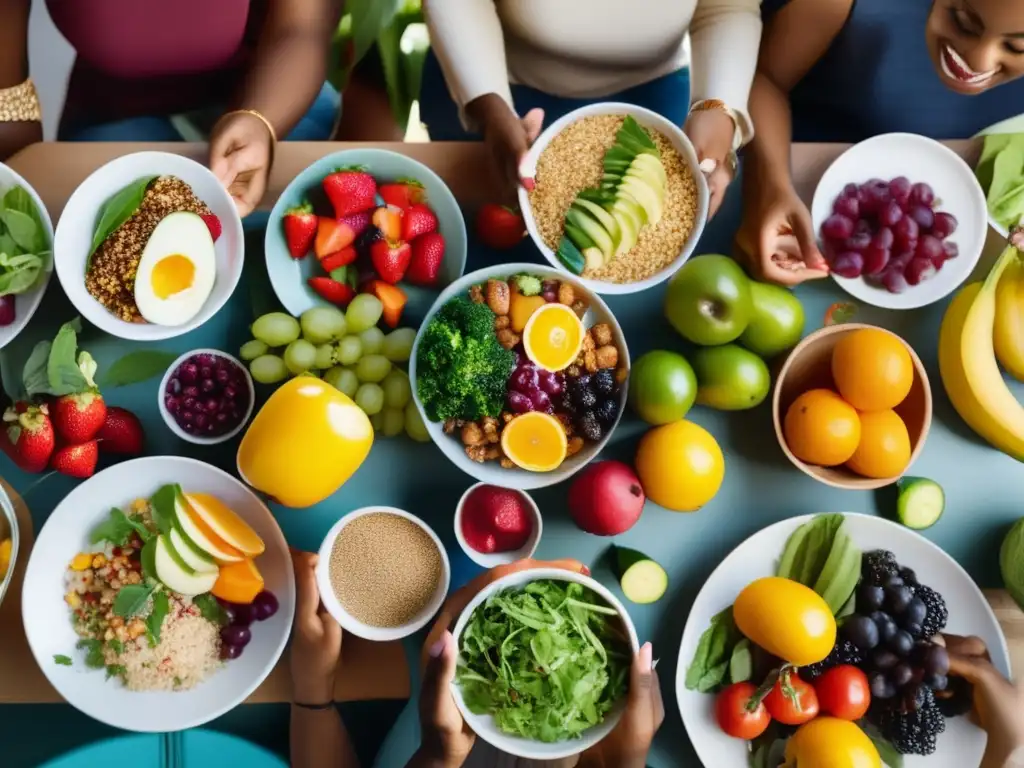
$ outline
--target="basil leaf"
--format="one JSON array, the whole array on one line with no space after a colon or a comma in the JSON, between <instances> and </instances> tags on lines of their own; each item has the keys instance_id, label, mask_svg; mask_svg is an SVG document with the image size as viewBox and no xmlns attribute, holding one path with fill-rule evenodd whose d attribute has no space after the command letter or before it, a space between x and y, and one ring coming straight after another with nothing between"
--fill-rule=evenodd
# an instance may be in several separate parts
<instances>
[{"instance_id":1,"label":"basil leaf","mask_svg":"<svg viewBox=\"0 0 1024 768\"><path fill-rule=\"evenodd\" d=\"M14 255L18 249L17 245L12 237L0 226L0 254L7 254Z\"/></svg>"},{"instance_id":2,"label":"basil leaf","mask_svg":"<svg viewBox=\"0 0 1024 768\"><path fill-rule=\"evenodd\" d=\"M115 615L125 618L131 618L143 612L154 590L154 585L135 584L122 587L118 592L114 600L113 609Z\"/></svg>"},{"instance_id":3,"label":"basil leaf","mask_svg":"<svg viewBox=\"0 0 1024 768\"><path fill-rule=\"evenodd\" d=\"M34 348L27 361L23 370L22 379L27 396L31 398L38 394L48 393L49 389L47 366L52 345L51 341L40 341Z\"/></svg>"},{"instance_id":4,"label":"basil leaf","mask_svg":"<svg viewBox=\"0 0 1024 768\"><path fill-rule=\"evenodd\" d=\"M148 639L151 647L155 646L159 642L160 638L163 621L169 612L170 608L168 596L165 592L161 591L153 594L153 608L145 622Z\"/></svg>"},{"instance_id":5,"label":"basil leaf","mask_svg":"<svg viewBox=\"0 0 1024 768\"><path fill-rule=\"evenodd\" d=\"M227 624L227 615L220 603L209 593L203 593L193 598L193 604L198 607L202 616L209 621L215 624L222 626Z\"/></svg>"},{"instance_id":6,"label":"basil leaf","mask_svg":"<svg viewBox=\"0 0 1024 768\"><path fill-rule=\"evenodd\" d=\"M32 288L37 283L44 266L43 258L34 254L27 254L11 257L5 253L0 253L0 295L17 294L24 293Z\"/></svg>"},{"instance_id":7,"label":"basil leaf","mask_svg":"<svg viewBox=\"0 0 1024 768\"><path fill-rule=\"evenodd\" d=\"M144 577L151 580L158 581L155 562L156 552L156 543L157 539L154 537L146 541L141 551L140 556L142 570Z\"/></svg>"},{"instance_id":8,"label":"basil leaf","mask_svg":"<svg viewBox=\"0 0 1024 768\"><path fill-rule=\"evenodd\" d=\"M32 217L25 213L15 210L2 210L0 214L0 219L6 227L9 235L19 247L22 253L30 253L40 248L45 244L39 241L39 229Z\"/></svg>"},{"instance_id":9,"label":"basil leaf","mask_svg":"<svg viewBox=\"0 0 1024 768\"><path fill-rule=\"evenodd\" d=\"M125 665L113 664L111 665L106 665L106 679L110 679L112 677L117 677L124 678L128 672Z\"/></svg>"},{"instance_id":10,"label":"basil leaf","mask_svg":"<svg viewBox=\"0 0 1024 768\"><path fill-rule=\"evenodd\" d=\"M76 331L81 331L80 324L77 320L65 324L60 328L51 348L47 364L47 377L49 385L49 395L60 396L82 392L89 388L89 384L76 361L77 339Z\"/></svg>"},{"instance_id":11,"label":"basil leaf","mask_svg":"<svg viewBox=\"0 0 1024 768\"><path fill-rule=\"evenodd\" d=\"M90 250L86 265L86 272L91 265L92 256L108 237L134 215L140 206L150 183L157 177L149 176L135 181L118 192L104 203L97 218Z\"/></svg>"},{"instance_id":12,"label":"basil leaf","mask_svg":"<svg viewBox=\"0 0 1024 768\"><path fill-rule=\"evenodd\" d=\"M138 350L124 356L108 367L101 383L102 388L126 386L142 382L163 374L167 368L179 355L159 350Z\"/></svg>"},{"instance_id":13,"label":"basil leaf","mask_svg":"<svg viewBox=\"0 0 1024 768\"><path fill-rule=\"evenodd\" d=\"M698 692L705 693L712 691L722 683L728 669L728 661L724 661L708 670L699 680L696 688Z\"/></svg>"},{"instance_id":14,"label":"basil leaf","mask_svg":"<svg viewBox=\"0 0 1024 768\"><path fill-rule=\"evenodd\" d=\"M96 544L102 541L106 541L116 546L124 546L129 542L133 533L137 533L144 543L152 538L152 534L141 520L126 514L117 507L111 509L108 519L99 524L92 530L90 542Z\"/></svg>"},{"instance_id":15,"label":"basil leaf","mask_svg":"<svg viewBox=\"0 0 1024 768\"><path fill-rule=\"evenodd\" d=\"M85 650L86 654L85 662L88 667L97 669L105 667L105 664L101 641L94 639L81 639L76 645L77 648Z\"/></svg>"},{"instance_id":16,"label":"basil leaf","mask_svg":"<svg viewBox=\"0 0 1024 768\"><path fill-rule=\"evenodd\" d=\"M115 653L119 655L124 652L124 645L122 641L116 638L113 638L107 642L108 647Z\"/></svg>"},{"instance_id":17,"label":"basil leaf","mask_svg":"<svg viewBox=\"0 0 1024 768\"><path fill-rule=\"evenodd\" d=\"M68 666L72 666L73 662L69 656L61 654L55 654L53 657L54 662L59 665Z\"/></svg>"}]
</instances>

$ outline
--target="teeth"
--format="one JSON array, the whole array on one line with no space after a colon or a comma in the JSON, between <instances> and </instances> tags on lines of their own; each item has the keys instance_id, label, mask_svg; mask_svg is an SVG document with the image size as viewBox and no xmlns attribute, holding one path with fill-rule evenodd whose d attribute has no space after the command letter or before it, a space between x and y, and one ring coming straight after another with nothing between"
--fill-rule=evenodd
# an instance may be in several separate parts
<instances>
[{"instance_id":1,"label":"teeth","mask_svg":"<svg viewBox=\"0 0 1024 768\"><path fill-rule=\"evenodd\" d=\"M945 56L940 56L941 64L944 73L951 78L959 81L974 85L978 85L987 81L995 74L995 70L991 70L983 73L975 73L973 70L952 46L947 44L944 48L944 52ZM946 60L947 55L957 67L970 74L967 78L965 78L952 71Z\"/></svg>"}]
</instances>

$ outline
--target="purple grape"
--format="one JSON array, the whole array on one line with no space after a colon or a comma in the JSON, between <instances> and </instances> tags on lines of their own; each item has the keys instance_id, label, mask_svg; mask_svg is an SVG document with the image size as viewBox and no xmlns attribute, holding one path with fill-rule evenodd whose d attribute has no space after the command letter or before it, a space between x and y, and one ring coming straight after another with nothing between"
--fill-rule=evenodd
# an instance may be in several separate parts
<instances>
[{"instance_id":1,"label":"purple grape","mask_svg":"<svg viewBox=\"0 0 1024 768\"><path fill-rule=\"evenodd\" d=\"M209 379L213 374L213 370L211 365L204 362L199 369L199 374L201 378L205 379Z\"/></svg>"},{"instance_id":2,"label":"purple grape","mask_svg":"<svg viewBox=\"0 0 1024 768\"><path fill-rule=\"evenodd\" d=\"M893 247L894 237L892 230L887 227L882 227L874 234L871 245L878 248L890 249Z\"/></svg>"},{"instance_id":3,"label":"purple grape","mask_svg":"<svg viewBox=\"0 0 1024 768\"><path fill-rule=\"evenodd\" d=\"M220 634L222 642L228 645L237 646L243 648L251 641L251 632L248 626L229 625L222 628Z\"/></svg>"},{"instance_id":4,"label":"purple grape","mask_svg":"<svg viewBox=\"0 0 1024 768\"><path fill-rule=\"evenodd\" d=\"M514 390L510 390L507 394L507 403L510 410L514 413L525 413L532 410L532 402L530 397L524 393Z\"/></svg>"},{"instance_id":5,"label":"purple grape","mask_svg":"<svg viewBox=\"0 0 1024 768\"><path fill-rule=\"evenodd\" d=\"M822 225L821 230L823 237L839 240L848 238L853 234L854 226L854 220L838 214L833 214L826 219Z\"/></svg>"},{"instance_id":6,"label":"purple grape","mask_svg":"<svg viewBox=\"0 0 1024 768\"><path fill-rule=\"evenodd\" d=\"M205 402L205 408L207 412L211 413L216 412L219 408L219 403L217 399L210 397Z\"/></svg>"},{"instance_id":7,"label":"purple grape","mask_svg":"<svg viewBox=\"0 0 1024 768\"><path fill-rule=\"evenodd\" d=\"M951 214L944 212L939 212L934 214L934 220L932 226L932 234L941 240L949 237L956 231L958 223L956 218Z\"/></svg>"},{"instance_id":8,"label":"purple grape","mask_svg":"<svg viewBox=\"0 0 1024 768\"><path fill-rule=\"evenodd\" d=\"M201 430L206 428L208 421L208 416L204 413L198 413L194 415L193 423L196 428Z\"/></svg>"},{"instance_id":9,"label":"purple grape","mask_svg":"<svg viewBox=\"0 0 1024 768\"><path fill-rule=\"evenodd\" d=\"M173 415L177 413L180 410L181 404L180 400L172 395L167 395L164 402L166 410Z\"/></svg>"},{"instance_id":10,"label":"purple grape","mask_svg":"<svg viewBox=\"0 0 1024 768\"><path fill-rule=\"evenodd\" d=\"M242 627L247 627L253 622L254 618L253 608L251 604L231 604L234 611L234 618L230 625Z\"/></svg>"},{"instance_id":11,"label":"purple grape","mask_svg":"<svg viewBox=\"0 0 1024 768\"><path fill-rule=\"evenodd\" d=\"M226 367L219 367L215 376L217 384L226 385L232 380L231 373Z\"/></svg>"},{"instance_id":12,"label":"purple grape","mask_svg":"<svg viewBox=\"0 0 1024 768\"><path fill-rule=\"evenodd\" d=\"M534 410L546 412L551 412L553 409L549 395L541 389L538 389L530 394L530 399Z\"/></svg>"},{"instance_id":13,"label":"purple grape","mask_svg":"<svg viewBox=\"0 0 1024 768\"><path fill-rule=\"evenodd\" d=\"M201 381L200 390L204 393L210 393L214 391L217 387L216 382L210 378L206 378Z\"/></svg>"},{"instance_id":14,"label":"purple grape","mask_svg":"<svg viewBox=\"0 0 1024 768\"><path fill-rule=\"evenodd\" d=\"M226 626L227 625L232 625L236 623L237 615L236 607L234 604L224 601L218 599L222 609Z\"/></svg>"},{"instance_id":15,"label":"purple grape","mask_svg":"<svg viewBox=\"0 0 1024 768\"><path fill-rule=\"evenodd\" d=\"M894 241L896 245L902 248L907 249L911 248L911 243L916 243L919 236L919 227L916 221L912 218L908 216L904 216L893 226Z\"/></svg>"},{"instance_id":16,"label":"purple grape","mask_svg":"<svg viewBox=\"0 0 1024 768\"><path fill-rule=\"evenodd\" d=\"M214 415L215 420L218 425L222 425L227 421L229 417L228 413L222 411Z\"/></svg>"},{"instance_id":17,"label":"purple grape","mask_svg":"<svg viewBox=\"0 0 1024 768\"><path fill-rule=\"evenodd\" d=\"M239 390L235 386L228 385L223 388L222 392L225 397L231 399L236 399Z\"/></svg>"},{"instance_id":18,"label":"purple grape","mask_svg":"<svg viewBox=\"0 0 1024 768\"><path fill-rule=\"evenodd\" d=\"M935 198L934 192L928 183L919 182L912 185L910 196L910 203L917 205L932 206Z\"/></svg>"},{"instance_id":19,"label":"purple grape","mask_svg":"<svg viewBox=\"0 0 1024 768\"><path fill-rule=\"evenodd\" d=\"M841 277L854 278L860 277L864 268L864 258L861 253L853 251L847 251L838 255L835 259L832 265L832 271L841 276Z\"/></svg>"},{"instance_id":20,"label":"purple grape","mask_svg":"<svg viewBox=\"0 0 1024 768\"><path fill-rule=\"evenodd\" d=\"M936 272L936 268L930 259L925 258L915 257L907 266L904 273L905 278L910 285L917 285L926 280L931 278Z\"/></svg>"},{"instance_id":21,"label":"purple grape","mask_svg":"<svg viewBox=\"0 0 1024 768\"><path fill-rule=\"evenodd\" d=\"M931 208L922 205L912 206L909 212L909 216L915 220L922 232L927 232L931 230L934 224L934 214Z\"/></svg>"},{"instance_id":22,"label":"purple grape","mask_svg":"<svg viewBox=\"0 0 1024 768\"><path fill-rule=\"evenodd\" d=\"M859 235L863 234L872 235L874 234L874 229L869 219L862 218L855 221L854 231L854 235Z\"/></svg>"},{"instance_id":23,"label":"purple grape","mask_svg":"<svg viewBox=\"0 0 1024 768\"><path fill-rule=\"evenodd\" d=\"M230 660L238 658L242 652L242 647L225 643L222 643L220 651L220 658L223 660Z\"/></svg>"},{"instance_id":24,"label":"purple grape","mask_svg":"<svg viewBox=\"0 0 1024 768\"><path fill-rule=\"evenodd\" d=\"M177 376L186 384L194 383L198 377L198 368L194 363L186 362L180 367Z\"/></svg>"},{"instance_id":25,"label":"purple grape","mask_svg":"<svg viewBox=\"0 0 1024 768\"><path fill-rule=\"evenodd\" d=\"M843 194L836 199L833 205L833 213L844 217L852 221L859 219L860 213L860 205L859 200L856 195L856 190L854 190L854 195L849 195Z\"/></svg>"},{"instance_id":26,"label":"purple grape","mask_svg":"<svg viewBox=\"0 0 1024 768\"><path fill-rule=\"evenodd\" d=\"M541 371L538 376L539 384L541 390L549 395L555 396L561 394L564 389L563 379L558 374L550 371Z\"/></svg>"},{"instance_id":27,"label":"purple grape","mask_svg":"<svg viewBox=\"0 0 1024 768\"><path fill-rule=\"evenodd\" d=\"M177 395L181 393L182 387L180 380L175 377L169 379L166 391L168 394Z\"/></svg>"},{"instance_id":28,"label":"purple grape","mask_svg":"<svg viewBox=\"0 0 1024 768\"><path fill-rule=\"evenodd\" d=\"M190 410L185 409L179 412L176 418L181 425L185 428L192 426L192 423L195 417L194 413Z\"/></svg>"},{"instance_id":29,"label":"purple grape","mask_svg":"<svg viewBox=\"0 0 1024 768\"><path fill-rule=\"evenodd\" d=\"M904 275L902 270L893 268L885 271L882 276L882 283L886 290L894 294L898 294L902 293L908 289L909 285Z\"/></svg>"},{"instance_id":30,"label":"purple grape","mask_svg":"<svg viewBox=\"0 0 1024 768\"><path fill-rule=\"evenodd\" d=\"M893 179L889 182L889 188L890 194L894 200L901 204L905 204L909 199L911 191L911 183L907 177L900 176Z\"/></svg>"},{"instance_id":31,"label":"purple grape","mask_svg":"<svg viewBox=\"0 0 1024 768\"><path fill-rule=\"evenodd\" d=\"M864 252L864 274L868 276L873 276L881 274L886 268L890 260L890 252L888 248L881 248L873 244Z\"/></svg>"},{"instance_id":32,"label":"purple grape","mask_svg":"<svg viewBox=\"0 0 1024 768\"><path fill-rule=\"evenodd\" d=\"M903 218L903 212L898 204L894 201L890 201L880 208L878 215L878 223L884 227L892 227Z\"/></svg>"},{"instance_id":33,"label":"purple grape","mask_svg":"<svg viewBox=\"0 0 1024 768\"><path fill-rule=\"evenodd\" d=\"M253 603L253 610L256 620L261 621L267 620L276 614L279 608L279 603L275 595L271 591L264 590L257 595Z\"/></svg>"},{"instance_id":34,"label":"purple grape","mask_svg":"<svg viewBox=\"0 0 1024 768\"><path fill-rule=\"evenodd\" d=\"M10 294L0 296L0 326L7 326L13 323L16 318L16 300L14 295Z\"/></svg>"},{"instance_id":35,"label":"purple grape","mask_svg":"<svg viewBox=\"0 0 1024 768\"><path fill-rule=\"evenodd\" d=\"M555 291L547 290L541 294L544 299L546 303L553 303L557 302L557 294Z\"/></svg>"},{"instance_id":36,"label":"purple grape","mask_svg":"<svg viewBox=\"0 0 1024 768\"><path fill-rule=\"evenodd\" d=\"M200 392L198 387L193 385L184 387L182 392L185 396L191 398L195 398L199 396Z\"/></svg>"},{"instance_id":37,"label":"purple grape","mask_svg":"<svg viewBox=\"0 0 1024 768\"><path fill-rule=\"evenodd\" d=\"M939 262L934 266L939 266L944 259L945 255L942 242L937 238L931 235L926 234L921 237L915 251L915 258L926 259L934 263Z\"/></svg>"},{"instance_id":38,"label":"purple grape","mask_svg":"<svg viewBox=\"0 0 1024 768\"><path fill-rule=\"evenodd\" d=\"M871 245L872 239L870 233L857 233L846 240L843 245L843 250L854 252L861 254Z\"/></svg>"},{"instance_id":39,"label":"purple grape","mask_svg":"<svg viewBox=\"0 0 1024 768\"><path fill-rule=\"evenodd\" d=\"M529 394L537 388L538 384L538 373L535 367L524 364L514 370L509 383L512 389L525 394Z\"/></svg>"},{"instance_id":40,"label":"purple grape","mask_svg":"<svg viewBox=\"0 0 1024 768\"><path fill-rule=\"evenodd\" d=\"M954 259L959 255L959 250L957 244L952 242L943 242L943 248L945 255L945 260Z\"/></svg>"},{"instance_id":41,"label":"purple grape","mask_svg":"<svg viewBox=\"0 0 1024 768\"><path fill-rule=\"evenodd\" d=\"M858 199L859 188L856 184L852 183L847 183L844 187L841 194L842 197L847 197L851 198Z\"/></svg>"}]
</instances>

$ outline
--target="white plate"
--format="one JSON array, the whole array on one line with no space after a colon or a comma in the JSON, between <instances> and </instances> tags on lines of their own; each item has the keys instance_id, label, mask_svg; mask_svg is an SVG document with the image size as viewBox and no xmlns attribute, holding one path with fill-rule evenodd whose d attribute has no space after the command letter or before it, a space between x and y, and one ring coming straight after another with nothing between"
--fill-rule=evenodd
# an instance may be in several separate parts
<instances>
[{"instance_id":1,"label":"white plate","mask_svg":"<svg viewBox=\"0 0 1024 768\"><path fill-rule=\"evenodd\" d=\"M946 262L935 276L896 295L861 278L843 278L833 273L833 279L850 295L868 304L889 309L913 309L931 304L949 295L970 276L982 253L987 230L988 218L984 194L971 168L953 151L936 141L919 135L904 133L891 133L872 137L848 149L829 166L815 190L811 210L814 231L819 234L822 223L832 213L832 205L846 184L865 182L872 178L887 180L904 175L913 183L924 182L933 188L938 204L935 209L953 214L958 222L957 230L949 239L959 247L959 257Z\"/></svg>"},{"instance_id":2,"label":"white plate","mask_svg":"<svg viewBox=\"0 0 1024 768\"><path fill-rule=\"evenodd\" d=\"M57 276L66 294L83 318L111 335L130 340L153 341L177 337L202 325L224 305L233 292L242 274L244 251L242 224L233 200L213 173L204 166L184 156L164 152L146 151L121 156L96 170L77 188L68 201L58 223L54 244ZM221 220L222 234L215 244L216 277L213 289L199 313L185 324L173 326L126 322L111 313L87 291L85 284L86 265L97 219L103 205L114 195L140 178L164 175L176 176L190 186L195 195Z\"/></svg>"},{"instance_id":3,"label":"white plate","mask_svg":"<svg viewBox=\"0 0 1024 768\"><path fill-rule=\"evenodd\" d=\"M273 670L288 640L295 609L295 581L289 552L285 539L268 508L244 485L220 469L190 458L159 455L123 462L103 471L76 487L52 512L35 541L25 575L22 597L22 615L29 646L44 675L67 702L87 715L116 728L140 732L176 731L203 725L242 703ZM75 648L78 637L72 629L69 610L64 601L66 567L77 552L90 551L89 536L95 525L106 518L111 507L127 505L137 498L151 496L162 484L179 482L186 491L205 492L217 496L250 524L266 543L266 552L256 560L267 587L278 597L280 609L272 618L252 625L252 640L238 659L230 661L203 682L186 692L131 692L116 680L105 680L105 672L86 668L82 651ZM53 657L60 654L72 657L73 666L57 665Z\"/></svg>"},{"instance_id":4,"label":"white plate","mask_svg":"<svg viewBox=\"0 0 1024 768\"><path fill-rule=\"evenodd\" d=\"M757 578L774 574L785 543L794 530L815 516L807 515L784 520L754 534L732 551L708 578L692 606L682 637L676 677L676 696L683 722L697 754L707 768L746 768L748 751L745 742L728 737L716 724L713 709L715 696L685 689L685 676L702 634L713 616L732 603L743 588ZM996 668L1006 675L1010 674L1009 652L998 622L980 590L961 566L937 546L920 535L895 523L868 515L845 513L847 529L863 551L885 549L893 551L899 563L914 570L920 581L936 590L945 598L949 611L948 630L955 634L978 636L986 642ZM966 768L980 763L986 741L985 734L963 717L947 720L946 731L938 737L939 750L929 757L907 756L904 768Z\"/></svg>"}]
</instances>

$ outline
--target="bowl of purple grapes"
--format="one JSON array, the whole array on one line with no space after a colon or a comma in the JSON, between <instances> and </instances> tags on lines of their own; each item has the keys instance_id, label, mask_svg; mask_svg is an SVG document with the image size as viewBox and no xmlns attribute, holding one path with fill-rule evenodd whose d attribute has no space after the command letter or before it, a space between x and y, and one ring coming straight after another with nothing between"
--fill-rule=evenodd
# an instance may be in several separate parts
<instances>
[{"instance_id":1,"label":"bowl of purple grapes","mask_svg":"<svg viewBox=\"0 0 1024 768\"><path fill-rule=\"evenodd\" d=\"M840 155L826 171L815 191L811 209L813 225L834 279L846 292L868 304L891 309L911 309L929 305L949 295L972 274L984 246L988 223L984 193L966 161L937 141L913 134L896 133L877 136L859 143Z\"/></svg>"},{"instance_id":2,"label":"bowl of purple grapes","mask_svg":"<svg viewBox=\"0 0 1024 768\"><path fill-rule=\"evenodd\" d=\"M159 410L169 428L182 439L196 444L207 445L222 443L235 437L248 421L253 411L255 395L253 382L249 373L243 364L232 356L214 349L199 349L184 354L171 364L164 376L159 391Z\"/></svg>"}]
</instances>

